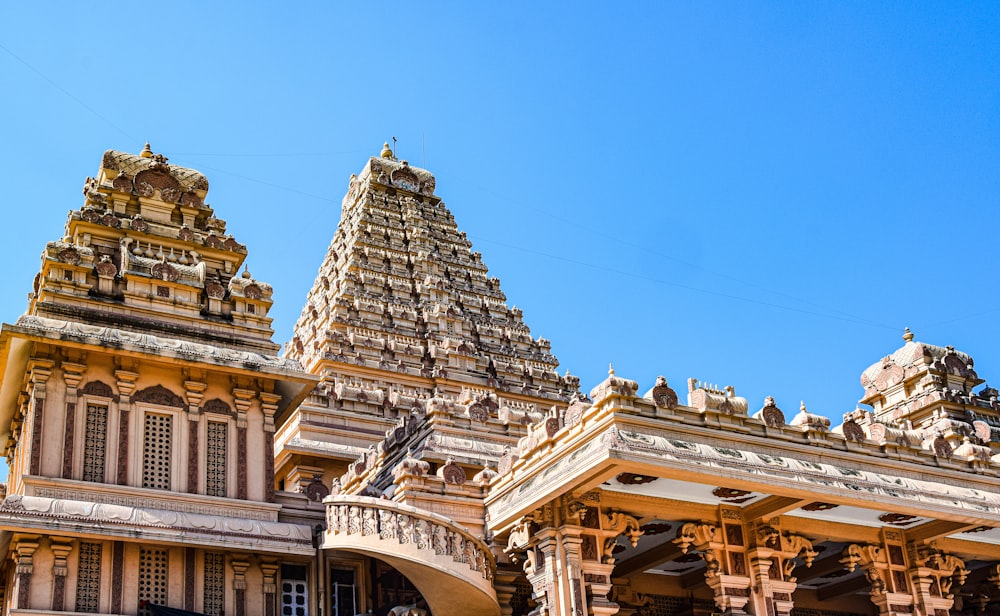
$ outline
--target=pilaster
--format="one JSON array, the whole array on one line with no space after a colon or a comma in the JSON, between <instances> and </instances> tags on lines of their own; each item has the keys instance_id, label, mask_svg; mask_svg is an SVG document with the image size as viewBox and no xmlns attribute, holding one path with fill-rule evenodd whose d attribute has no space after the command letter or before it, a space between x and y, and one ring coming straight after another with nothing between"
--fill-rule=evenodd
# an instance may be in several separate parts
<instances>
[{"instance_id":1,"label":"pilaster","mask_svg":"<svg viewBox=\"0 0 1000 616\"><path fill-rule=\"evenodd\" d=\"M264 616L275 616L277 608L277 573L279 569L277 562L271 561L264 561L260 563L260 568L263 576Z\"/></svg>"},{"instance_id":2,"label":"pilaster","mask_svg":"<svg viewBox=\"0 0 1000 616\"><path fill-rule=\"evenodd\" d=\"M246 591L247 587L246 574L250 564L248 561L240 560L232 560L230 564L234 572L233 585L235 597L235 616L245 616L246 612Z\"/></svg>"},{"instance_id":3,"label":"pilaster","mask_svg":"<svg viewBox=\"0 0 1000 616\"><path fill-rule=\"evenodd\" d=\"M200 474L199 469L199 441L201 417L200 408L208 383L194 380L186 380L184 383L186 399L188 406L188 434L187 491L191 494L199 493Z\"/></svg>"},{"instance_id":4,"label":"pilaster","mask_svg":"<svg viewBox=\"0 0 1000 616\"><path fill-rule=\"evenodd\" d=\"M67 479L72 478L75 443L75 421L77 413L78 397L77 389L87 366L83 364L63 361L61 365L63 373L63 379L66 386L65 399L64 437L63 456L61 474L62 478Z\"/></svg>"},{"instance_id":5,"label":"pilaster","mask_svg":"<svg viewBox=\"0 0 1000 616\"><path fill-rule=\"evenodd\" d=\"M131 395L135 390L139 373L126 370L115 370L119 395L119 430L117 464L117 485L127 485L128 481L129 440L129 424L132 407Z\"/></svg>"},{"instance_id":6,"label":"pilaster","mask_svg":"<svg viewBox=\"0 0 1000 616\"><path fill-rule=\"evenodd\" d=\"M73 548L75 541L69 538L59 537L52 537L50 547L54 555L53 570L53 576L54 582L53 586L52 611L64 611L65 597L65 588L68 572L67 559Z\"/></svg>"},{"instance_id":7,"label":"pilaster","mask_svg":"<svg viewBox=\"0 0 1000 616\"><path fill-rule=\"evenodd\" d=\"M282 396L264 392L260 392L261 408L264 415L264 447L266 452L264 456L265 472L265 490L264 501L269 502L274 502L275 494L274 448L275 416Z\"/></svg>"},{"instance_id":8,"label":"pilaster","mask_svg":"<svg viewBox=\"0 0 1000 616\"><path fill-rule=\"evenodd\" d=\"M18 536L14 538L13 547L15 566L15 585L13 609L31 609L30 602L30 589L34 569L33 556L39 545L40 536Z\"/></svg>"},{"instance_id":9,"label":"pilaster","mask_svg":"<svg viewBox=\"0 0 1000 616\"><path fill-rule=\"evenodd\" d=\"M251 406L255 391L239 388L234 388L232 392L234 397L234 404L237 414L237 498L244 500L248 499L247 449L247 414Z\"/></svg>"},{"instance_id":10,"label":"pilaster","mask_svg":"<svg viewBox=\"0 0 1000 616\"><path fill-rule=\"evenodd\" d=\"M30 414L31 418L30 447L28 474L37 475L41 473L41 451L44 403L46 396L46 384L51 374L51 370L54 365L53 360L34 358L28 361L28 371L31 388L30 394L31 406Z\"/></svg>"}]
</instances>

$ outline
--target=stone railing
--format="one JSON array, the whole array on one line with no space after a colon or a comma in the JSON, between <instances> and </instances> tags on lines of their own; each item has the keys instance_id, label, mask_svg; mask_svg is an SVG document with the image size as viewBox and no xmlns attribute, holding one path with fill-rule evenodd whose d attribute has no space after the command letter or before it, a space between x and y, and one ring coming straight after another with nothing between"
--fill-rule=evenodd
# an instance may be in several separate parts
<instances>
[{"instance_id":1,"label":"stone railing","mask_svg":"<svg viewBox=\"0 0 1000 616\"><path fill-rule=\"evenodd\" d=\"M357 549L375 551L402 556L409 555L415 560L439 564L450 561L448 569L462 569L462 577L480 579L491 585L495 572L495 559L484 542L442 516L388 500L357 496L338 496L329 497L323 501L327 504L325 548L343 547L341 543L346 538Z\"/></svg>"}]
</instances>

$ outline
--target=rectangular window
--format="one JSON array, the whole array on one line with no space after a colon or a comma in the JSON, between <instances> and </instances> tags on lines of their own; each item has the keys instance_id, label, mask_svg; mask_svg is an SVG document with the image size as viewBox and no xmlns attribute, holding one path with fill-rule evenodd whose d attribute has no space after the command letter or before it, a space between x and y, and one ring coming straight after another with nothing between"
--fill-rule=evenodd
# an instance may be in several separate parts
<instances>
[{"instance_id":1,"label":"rectangular window","mask_svg":"<svg viewBox=\"0 0 1000 616\"><path fill-rule=\"evenodd\" d=\"M224 612L225 572L225 560L224 555L220 553L205 553L204 562L204 597L203 613L209 616L222 616Z\"/></svg>"},{"instance_id":2,"label":"rectangular window","mask_svg":"<svg viewBox=\"0 0 1000 616\"><path fill-rule=\"evenodd\" d=\"M140 549L138 580L138 599L140 607L149 603L163 606L167 605L168 593L168 551L164 549ZM151 612L147 606L139 610L140 616L148 616Z\"/></svg>"},{"instance_id":3,"label":"rectangular window","mask_svg":"<svg viewBox=\"0 0 1000 616\"><path fill-rule=\"evenodd\" d=\"M330 595L332 603L332 616L354 616L357 614L356 603L356 594L355 573L353 569L339 569L335 568L331 570L331 590Z\"/></svg>"},{"instance_id":4,"label":"rectangular window","mask_svg":"<svg viewBox=\"0 0 1000 616\"><path fill-rule=\"evenodd\" d=\"M169 490L171 486L172 421L172 416L160 414L145 413L142 487Z\"/></svg>"},{"instance_id":5,"label":"rectangular window","mask_svg":"<svg viewBox=\"0 0 1000 616\"><path fill-rule=\"evenodd\" d=\"M207 425L206 479L206 495L223 497L227 496L227 446L228 424L221 422L215 422L209 421Z\"/></svg>"},{"instance_id":6,"label":"rectangular window","mask_svg":"<svg viewBox=\"0 0 1000 616\"><path fill-rule=\"evenodd\" d=\"M281 572L282 576L281 589L281 616L306 616L308 609L308 600L306 567L298 565L283 565Z\"/></svg>"},{"instance_id":7,"label":"rectangular window","mask_svg":"<svg viewBox=\"0 0 1000 616\"><path fill-rule=\"evenodd\" d=\"M82 480L101 483L105 482L105 471L108 407L103 405L87 404L84 441L83 448L83 471Z\"/></svg>"},{"instance_id":8,"label":"rectangular window","mask_svg":"<svg viewBox=\"0 0 1000 616\"><path fill-rule=\"evenodd\" d=\"M101 584L102 545L100 543L80 542L79 547L78 570L75 612L97 613L99 609L99 599Z\"/></svg>"}]
</instances>

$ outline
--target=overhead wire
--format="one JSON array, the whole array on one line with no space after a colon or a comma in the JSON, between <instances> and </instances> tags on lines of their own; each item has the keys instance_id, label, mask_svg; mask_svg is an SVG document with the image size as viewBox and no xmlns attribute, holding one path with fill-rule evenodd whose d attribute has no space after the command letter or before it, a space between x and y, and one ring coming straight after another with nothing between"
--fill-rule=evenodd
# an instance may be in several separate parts
<instances>
[{"instance_id":1,"label":"overhead wire","mask_svg":"<svg viewBox=\"0 0 1000 616\"><path fill-rule=\"evenodd\" d=\"M33 72L50 85L78 104L99 119L126 137L133 141L138 141L138 140L112 121L88 105L83 101L62 87L39 70L2 44L0 44L0 48L13 58Z\"/></svg>"},{"instance_id":2,"label":"overhead wire","mask_svg":"<svg viewBox=\"0 0 1000 616\"><path fill-rule=\"evenodd\" d=\"M827 309L829 312L818 312L655 278L631 272L606 267L480 237L479 240L507 247L520 252L526 252L595 269L706 294L801 313L881 328L894 330L898 328L855 315L837 308L830 308L790 294L768 288L761 285L678 258L592 228L546 210L528 205L480 186L468 184L474 188L512 205L555 219L560 222L603 237L619 244L640 250L649 254L735 282L814 307ZM139 141L134 136L51 79L43 72L0 43L0 49L60 92L107 125L132 141ZM171 156L208 157L232 158L236 157L279 158L329 156L358 153L363 150L343 150L339 151L288 153L171 153ZM338 200L200 163L200 167L247 181L307 197L333 203ZM995 312L1000 308L993 309L923 326L929 328Z\"/></svg>"}]
</instances>

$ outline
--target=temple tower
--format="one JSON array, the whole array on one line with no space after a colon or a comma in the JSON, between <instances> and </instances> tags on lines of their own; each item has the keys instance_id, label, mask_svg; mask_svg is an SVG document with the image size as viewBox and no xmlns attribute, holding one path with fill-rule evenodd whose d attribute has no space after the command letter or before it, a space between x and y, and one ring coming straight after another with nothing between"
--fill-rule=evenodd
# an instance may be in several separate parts
<instances>
[{"instance_id":1,"label":"temple tower","mask_svg":"<svg viewBox=\"0 0 1000 616\"><path fill-rule=\"evenodd\" d=\"M487 552L484 487L520 439L529 438L528 425L550 418L555 422L578 387L577 378L556 373L558 363L545 338L533 338L518 308L507 305L505 294L436 192L433 174L396 159L386 145L380 157L371 157L358 176L351 176L339 224L284 354L321 380L303 405L278 421L276 476L279 488L299 491L314 503L332 492L342 498L383 496L377 510L390 519L395 505L417 508L421 515L443 514L459 528L443 532L467 533L468 545ZM482 604L448 605L447 600L464 597L460 591L438 599L427 596L436 584L422 579L422 568L396 559L391 562L408 576L436 613L490 613ZM387 563L400 548L394 539L361 552ZM357 543L328 537L328 557L352 567L341 551ZM456 571L451 584L468 584L469 572ZM304 517L312 505L301 503ZM355 513L365 508L355 502Z\"/></svg>"},{"instance_id":2,"label":"temple tower","mask_svg":"<svg viewBox=\"0 0 1000 616\"><path fill-rule=\"evenodd\" d=\"M147 146L141 154L106 151L96 177L85 180L83 206L69 212L64 237L45 246L26 314L0 332L0 413L10 471L6 497L0 506L6 588L4 609L132 614L144 612L143 601L206 613L272 616L278 608L276 577L281 567L305 567L313 553L310 527L279 522L273 489L273 418L305 397L315 381L294 361L277 357L270 324L271 287L240 270L247 253L205 203L208 180L199 172L170 164Z\"/></svg>"}]
</instances>

